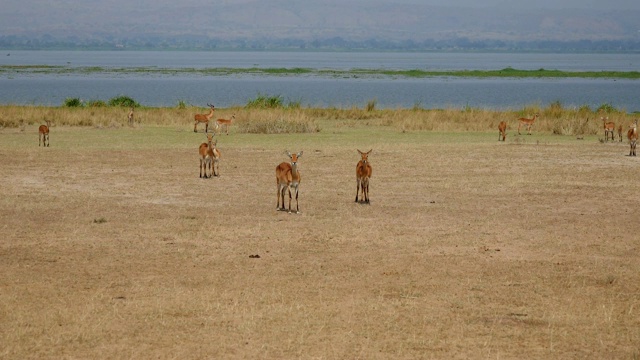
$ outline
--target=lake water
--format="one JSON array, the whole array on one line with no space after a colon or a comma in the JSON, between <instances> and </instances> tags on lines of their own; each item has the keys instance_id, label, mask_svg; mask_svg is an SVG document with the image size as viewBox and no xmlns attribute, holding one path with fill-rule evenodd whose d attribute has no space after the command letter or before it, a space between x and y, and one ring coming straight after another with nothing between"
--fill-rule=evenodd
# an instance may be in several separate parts
<instances>
[{"instance_id":1,"label":"lake water","mask_svg":"<svg viewBox=\"0 0 640 360\"><path fill-rule=\"evenodd\" d=\"M238 75L215 75L177 74L173 75L117 74L21 74L0 72L0 104L61 105L66 98L79 98L85 100L105 100L126 94L145 106L176 106L179 101L198 106L212 103L219 107L242 105L259 95L280 96L286 101L298 101L304 106L333 107L364 107L368 101L375 100L379 108L409 108L415 106L426 108L453 108L470 107L506 109L538 104L544 106L557 101L566 107L587 105L594 108L606 103L628 111L640 111L640 81L615 79L526 79L431 77L418 79L374 76L358 77ZM59 65L71 67L96 66L106 68L149 67L181 69L274 67L348 70L357 68L407 70L413 69L430 70L492 70L510 67L529 70L544 68L568 71L640 71L640 54L535 54L459 53L371 53L349 52L181 52L117 51L7 51L0 58L0 65Z\"/></svg>"}]
</instances>

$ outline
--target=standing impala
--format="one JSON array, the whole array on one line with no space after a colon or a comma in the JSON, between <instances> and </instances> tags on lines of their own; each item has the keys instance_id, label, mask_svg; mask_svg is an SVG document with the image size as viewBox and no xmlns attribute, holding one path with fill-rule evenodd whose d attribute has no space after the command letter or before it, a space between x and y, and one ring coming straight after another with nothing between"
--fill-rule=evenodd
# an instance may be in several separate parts
<instances>
[{"instance_id":1,"label":"standing impala","mask_svg":"<svg viewBox=\"0 0 640 360\"><path fill-rule=\"evenodd\" d=\"M358 202L358 196L361 189L362 193L362 197L361 198L364 203L369 204L369 180L372 174L372 168L368 161L368 155L373 151L364 152L357 150L361 156L361 160L357 164L356 169L357 185L355 202Z\"/></svg>"},{"instance_id":2,"label":"standing impala","mask_svg":"<svg viewBox=\"0 0 640 360\"><path fill-rule=\"evenodd\" d=\"M630 144L630 152L629 156L636 156L636 147L638 139L638 131L637 126L638 120L636 119L634 123L630 129L628 131L627 136L629 140Z\"/></svg>"},{"instance_id":3,"label":"standing impala","mask_svg":"<svg viewBox=\"0 0 640 360\"><path fill-rule=\"evenodd\" d=\"M499 124L498 129L499 127L499 141L505 141L506 137L506 129L507 125L506 122L502 121Z\"/></svg>"},{"instance_id":4,"label":"standing impala","mask_svg":"<svg viewBox=\"0 0 640 360\"><path fill-rule=\"evenodd\" d=\"M134 107L132 107L131 106L130 111L128 114L128 122L129 126L133 126L134 122Z\"/></svg>"},{"instance_id":5,"label":"standing impala","mask_svg":"<svg viewBox=\"0 0 640 360\"><path fill-rule=\"evenodd\" d=\"M212 142L213 138L213 134L207 134L207 143L202 143L199 147L200 173L200 178L205 178L213 176L211 175L207 176L207 168L209 168L211 174L211 156L210 151L214 146ZM203 174L204 171L204 176Z\"/></svg>"},{"instance_id":6,"label":"standing impala","mask_svg":"<svg viewBox=\"0 0 640 360\"><path fill-rule=\"evenodd\" d=\"M214 112L215 108L213 104L207 104L210 108L210 112L207 114L196 114L194 118L195 119L194 128L194 132L197 132L197 127L198 123L204 123L205 125L205 133L209 132L208 131L209 120L213 117Z\"/></svg>"},{"instance_id":7,"label":"standing impala","mask_svg":"<svg viewBox=\"0 0 640 360\"><path fill-rule=\"evenodd\" d=\"M207 153L208 157L208 165L211 172L213 176L219 176L219 162L221 154L217 146L217 140L212 143L209 139L209 145ZM213 161L213 166L212 164Z\"/></svg>"},{"instance_id":8,"label":"standing impala","mask_svg":"<svg viewBox=\"0 0 640 360\"><path fill-rule=\"evenodd\" d=\"M532 126L539 115L535 114L532 118L525 118L523 117L518 119L519 123L518 129L518 133L520 136L520 129L522 125L525 125L527 129L527 134L531 136L531 130Z\"/></svg>"},{"instance_id":9,"label":"standing impala","mask_svg":"<svg viewBox=\"0 0 640 360\"><path fill-rule=\"evenodd\" d=\"M602 122L603 120L603 125L605 136L605 141L608 141L609 137L609 133L611 136L611 140L615 142L615 137L614 133L615 129L615 125L613 122L609 122L607 116L606 118L602 117L601 118Z\"/></svg>"},{"instance_id":10,"label":"standing impala","mask_svg":"<svg viewBox=\"0 0 640 360\"><path fill-rule=\"evenodd\" d=\"M285 210L284 198L285 192L288 188L289 198L289 205L288 212L291 213L292 188L295 192L296 204L296 213L299 213L298 194L299 186L301 179L301 174L298 170L297 165L298 159L302 156L303 152L301 151L296 154L292 154L288 151L284 151L292 161L288 162L283 162L276 167L277 198L277 211L281 210ZM280 207L280 201L282 201L282 207Z\"/></svg>"},{"instance_id":11,"label":"standing impala","mask_svg":"<svg viewBox=\"0 0 640 360\"><path fill-rule=\"evenodd\" d=\"M40 125L38 131L39 129L39 147L41 142L42 140L42 146L45 147L49 147L49 129L51 125L49 120L45 120L47 125Z\"/></svg>"},{"instance_id":12,"label":"standing impala","mask_svg":"<svg viewBox=\"0 0 640 360\"><path fill-rule=\"evenodd\" d=\"M228 135L229 127L232 123L233 120L235 120L235 115L234 113L230 119L228 119L220 118L216 120L216 128L220 128L220 133L219 131L220 134L222 130L222 126L224 126L226 131L226 135Z\"/></svg>"},{"instance_id":13,"label":"standing impala","mask_svg":"<svg viewBox=\"0 0 640 360\"><path fill-rule=\"evenodd\" d=\"M619 142L622 142L622 137L623 127L621 123L618 128L618 132Z\"/></svg>"}]
</instances>

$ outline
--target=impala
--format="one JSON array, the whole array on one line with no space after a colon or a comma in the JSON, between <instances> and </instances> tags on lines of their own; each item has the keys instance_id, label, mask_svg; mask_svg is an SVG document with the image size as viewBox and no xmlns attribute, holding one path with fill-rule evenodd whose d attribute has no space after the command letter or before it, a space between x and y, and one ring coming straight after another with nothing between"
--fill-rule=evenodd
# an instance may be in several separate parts
<instances>
[{"instance_id":1,"label":"impala","mask_svg":"<svg viewBox=\"0 0 640 360\"><path fill-rule=\"evenodd\" d=\"M217 140L214 142L209 141L209 145L207 153L208 155L208 165L210 170L215 177L219 176L219 162L221 154L217 146ZM213 161L213 166L211 165Z\"/></svg>"},{"instance_id":2,"label":"impala","mask_svg":"<svg viewBox=\"0 0 640 360\"><path fill-rule=\"evenodd\" d=\"M225 126L226 134L227 135L228 135L229 127L232 123L233 120L235 120L235 115L234 113L230 119L228 119L220 118L216 120L216 128L220 128L220 133L222 130L222 126Z\"/></svg>"},{"instance_id":3,"label":"impala","mask_svg":"<svg viewBox=\"0 0 640 360\"><path fill-rule=\"evenodd\" d=\"M622 142L622 137L623 127L621 123L618 128L618 132L619 142Z\"/></svg>"},{"instance_id":4,"label":"impala","mask_svg":"<svg viewBox=\"0 0 640 360\"><path fill-rule=\"evenodd\" d=\"M502 121L503 122L500 122L498 127L499 131L499 141L505 141L506 135L506 129L507 125L506 122Z\"/></svg>"},{"instance_id":5,"label":"impala","mask_svg":"<svg viewBox=\"0 0 640 360\"><path fill-rule=\"evenodd\" d=\"M368 160L368 155L373 151L364 152L357 150L361 156L361 160L357 164L356 168L357 188L355 202L358 202L358 197L360 190L362 193L362 199L364 203L369 204L369 180L372 174L372 168Z\"/></svg>"},{"instance_id":6,"label":"impala","mask_svg":"<svg viewBox=\"0 0 640 360\"><path fill-rule=\"evenodd\" d=\"M628 131L627 136L629 140L630 144L630 152L629 156L636 156L636 147L638 139L638 131L637 126L638 120L636 119L634 123Z\"/></svg>"},{"instance_id":7,"label":"impala","mask_svg":"<svg viewBox=\"0 0 640 360\"><path fill-rule=\"evenodd\" d=\"M215 108L213 104L207 104L210 108L210 112L207 114L196 114L194 118L195 119L194 128L194 132L197 132L197 127L198 123L204 123L205 125L205 133L209 132L208 131L209 120L213 117L214 112Z\"/></svg>"},{"instance_id":8,"label":"impala","mask_svg":"<svg viewBox=\"0 0 640 360\"><path fill-rule=\"evenodd\" d=\"M601 118L602 122L603 120L603 125L605 136L605 141L608 141L609 137L609 133L611 136L611 140L615 142L615 137L614 133L615 129L615 125L613 122L609 122L607 116L606 118L602 117Z\"/></svg>"},{"instance_id":9,"label":"impala","mask_svg":"<svg viewBox=\"0 0 640 360\"><path fill-rule=\"evenodd\" d=\"M131 107L130 112L128 114L128 122L129 126L133 126L134 120L134 107Z\"/></svg>"},{"instance_id":10,"label":"impala","mask_svg":"<svg viewBox=\"0 0 640 360\"><path fill-rule=\"evenodd\" d=\"M296 213L299 213L298 194L299 186L301 179L301 174L298 170L297 164L299 157L301 157L303 153L302 151L296 154L292 154L288 151L284 151L292 161L288 162L283 162L276 167L277 198L277 211L281 210L285 210L284 198L285 192L288 188L289 198L289 205L288 212L291 213L292 188L295 192L296 204ZM282 201L282 209L280 206L280 201Z\"/></svg>"},{"instance_id":11,"label":"impala","mask_svg":"<svg viewBox=\"0 0 640 360\"><path fill-rule=\"evenodd\" d=\"M213 134L207 134L207 143L202 143L199 147L200 173L200 178L206 178L212 175L207 176L207 167L209 167L211 173L211 163L210 150L213 146L212 142L213 138ZM203 174L204 171L204 176Z\"/></svg>"},{"instance_id":12,"label":"impala","mask_svg":"<svg viewBox=\"0 0 640 360\"><path fill-rule=\"evenodd\" d=\"M45 147L49 147L49 135L50 121L46 120L47 125L40 125L38 130L39 132L39 147L41 143L42 140L42 146Z\"/></svg>"},{"instance_id":13,"label":"impala","mask_svg":"<svg viewBox=\"0 0 640 360\"><path fill-rule=\"evenodd\" d=\"M522 125L525 125L527 129L527 134L531 136L531 128L538 116L538 114L534 114L533 118L525 118L523 117L518 119L519 123L518 129L518 133L520 136L520 129Z\"/></svg>"}]
</instances>

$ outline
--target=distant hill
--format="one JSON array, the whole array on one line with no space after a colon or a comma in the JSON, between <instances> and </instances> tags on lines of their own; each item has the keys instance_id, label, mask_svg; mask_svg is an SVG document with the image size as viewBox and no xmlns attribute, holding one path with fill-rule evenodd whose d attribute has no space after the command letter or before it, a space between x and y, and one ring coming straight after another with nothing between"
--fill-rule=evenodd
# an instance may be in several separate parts
<instances>
[{"instance_id":1,"label":"distant hill","mask_svg":"<svg viewBox=\"0 0 640 360\"><path fill-rule=\"evenodd\" d=\"M29 48L65 46L143 48L355 48L399 48L410 49L471 47L500 48L552 46L613 47L639 51L640 35L640 10L538 9L520 9L498 6L476 8L435 6L423 4L391 4L379 1L304 1L284 0L231 0L214 3L202 0L178 1L159 0L123 1L106 1L87 0L80 2L56 1L40 7L25 7L19 0L5 0L0 17L0 47L24 47Z\"/></svg>"}]
</instances>

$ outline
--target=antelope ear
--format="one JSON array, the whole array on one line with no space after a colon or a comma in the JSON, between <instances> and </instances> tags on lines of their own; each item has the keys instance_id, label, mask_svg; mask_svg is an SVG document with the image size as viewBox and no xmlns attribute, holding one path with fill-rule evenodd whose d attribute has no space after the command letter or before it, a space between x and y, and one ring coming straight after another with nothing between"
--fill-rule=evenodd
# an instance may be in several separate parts
<instances>
[{"instance_id":1,"label":"antelope ear","mask_svg":"<svg viewBox=\"0 0 640 360\"><path fill-rule=\"evenodd\" d=\"M368 155L369 154L373 151L372 150L371 148L366 154Z\"/></svg>"},{"instance_id":2,"label":"antelope ear","mask_svg":"<svg viewBox=\"0 0 640 360\"><path fill-rule=\"evenodd\" d=\"M292 157L291 153L287 150L285 150L285 154L290 158L292 158Z\"/></svg>"},{"instance_id":3,"label":"antelope ear","mask_svg":"<svg viewBox=\"0 0 640 360\"><path fill-rule=\"evenodd\" d=\"M303 151L300 151L297 155L297 157L301 157L303 155Z\"/></svg>"},{"instance_id":4,"label":"antelope ear","mask_svg":"<svg viewBox=\"0 0 640 360\"><path fill-rule=\"evenodd\" d=\"M364 153L358 149L357 148L358 153L362 155Z\"/></svg>"}]
</instances>

